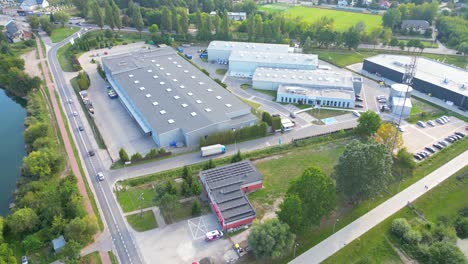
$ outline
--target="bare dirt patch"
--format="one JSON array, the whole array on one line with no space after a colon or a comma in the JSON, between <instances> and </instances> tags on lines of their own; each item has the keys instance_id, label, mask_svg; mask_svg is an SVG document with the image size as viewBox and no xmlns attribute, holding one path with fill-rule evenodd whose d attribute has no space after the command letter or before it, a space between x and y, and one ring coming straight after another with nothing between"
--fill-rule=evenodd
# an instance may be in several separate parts
<instances>
[{"instance_id":1,"label":"bare dirt patch","mask_svg":"<svg viewBox=\"0 0 468 264\"><path fill-rule=\"evenodd\" d=\"M36 54L36 49L21 55L21 57L25 62L25 70L30 76L37 77L43 79L42 73L38 65L40 61L37 59Z\"/></svg>"}]
</instances>

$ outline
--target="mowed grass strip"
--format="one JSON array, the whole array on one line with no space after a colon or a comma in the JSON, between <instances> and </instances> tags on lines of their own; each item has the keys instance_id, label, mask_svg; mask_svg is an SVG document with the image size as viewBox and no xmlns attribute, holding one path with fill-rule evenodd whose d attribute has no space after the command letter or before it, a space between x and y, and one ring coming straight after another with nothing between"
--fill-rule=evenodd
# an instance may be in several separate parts
<instances>
[{"instance_id":1,"label":"mowed grass strip","mask_svg":"<svg viewBox=\"0 0 468 264\"><path fill-rule=\"evenodd\" d=\"M58 27L54 29L53 30L51 34L50 38L53 43L56 43L61 41L68 37L79 30L81 28L77 27L73 27L66 26L62 27Z\"/></svg>"},{"instance_id":2,"label":"mowed grass strip","mask_svg":"<svg viewBox=\"0 0 468 264\"><path fill-rule=\"evenodd\" d=\"M413 211L405 207L366 233L358 239L349 244L334 255L327 259L324 263L356 263L360 261L368 263L391 263L403 263L399 258L395 259L396 254L391 245L390 240L394 246L398 247L397 241L391 238L390 229L392 221L397 218L405 218L410 222L418 217ZM464 168L437 187L433 189L413 203L416 208L422 213L428 221L436 222L439 217L444 216L453 219L459 210L467 206L466 195L466 191L468 188L468 179L461 180L457 180L456 176L468 173L468 166ZM385 254L392 251L395 253L392 254Z\"/></svg>"},{"instance_id":3,"label":"mowed grass strip","mask_svg":"<svg viewBox=\"0 0 468 264\"><path fill-rule=\"evenodd\" d=\"M126 216L128 222L132 228L136 231L141 232L153 229L158 227L158 225L153 212L152 210L149 210L142 213L143 214L137 213L132 215Z\"/></svg>"}]
</instances>

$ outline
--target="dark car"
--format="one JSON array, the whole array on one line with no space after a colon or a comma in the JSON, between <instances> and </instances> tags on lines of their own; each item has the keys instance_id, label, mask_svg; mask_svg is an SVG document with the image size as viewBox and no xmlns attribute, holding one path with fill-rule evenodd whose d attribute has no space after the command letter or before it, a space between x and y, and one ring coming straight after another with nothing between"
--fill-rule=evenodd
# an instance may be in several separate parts
<instances>
[{"instance_id":1,"label":"dark car","mask_svg":"<svg viewBox=\"0 0 468 264\"><path fill-rule=\"evenodd\" d=\"M449 145L444 141L439 141L438 143L443 146L445 147Z\"/></svg>"},{"instance_id":2,"label":"dark car","mask_svg":"<svg viewBox=\"0 0 468 264\"><path fill-rule=\"evenodd\" d=\"M355 107L358 108L363 108L365 107L361 104L355 104Z\"/></svg>"},{"instance_id":3,"label":"dark car","mask_svg":"<svg viewBox=\"0 0 468 264\"><path fill-rule=\"evenodd\" d=\"M363 102L363 99L357 97L356 96L355 101L359 102Z\"/></svg>"},{"instance_id":4,"label":"dark car","mask_svg":"<svg viewBox=\"0 0 468 264\"><path fill-rule=\"evenodd\" d=\"M466 135L464 133L460 132L455 132L455 134L462 137L462 138Z\"/></svg>"},{"instance_id":5,"label":"dark car","mask_svg":"<svg viewBox=\"0 0 468 264\"><path fill-rule=\"evenodd\" d=\"M425 147L425 151L426 150L431 153L435 153L435 150L433 148L429 147Z\"/></svg>"},{"instance_id":6,"label":"dark car","mask_svg":"<svg viewBox=\"0 0 468 264\"><path fill-rule=\"evenodd\" d=\"M450 137L446 137L448 138L445 138L445 140L451 143L453 143L455 140Z\"/></svg>"},{"instance_id":7,"label":"dark car","mask_svg":"<svg viewBox=\"0 0 468 264\"><path fill-rule=\"evenodd\" d=\"M444 147L439 144L433 144L433 148L434 147L440 150Z\"/></svg>"},{"instance_id":8,"label":"dark car","mask_svg":"<svg viewBox=\"0 0 468 264\"><path fill-rule=\"evenodd\" d=\"M94 156L95 154L94 150L89 150L88 152L89 156Z\"/></svg>"},{"instance_id":9,"label":"dark car","mask_svg":"<svg viewBox=\"0 0 468 264\"><path fill-rule=\"evenodd\" d=\"M415 159L420 161L421 159L422 161L422 157L418 154L414 154L413 156Z\"/></svg>"},{"instance_id":10,"label":"dark car","mask_svg":"<svg viewBox=\"0 0 468 264\"><path fill-rule=\"evenodd\" d=\"M84 127L82 126L80 126L78 127L79 131L84 131Z\"/></svg>"}]
</instances>

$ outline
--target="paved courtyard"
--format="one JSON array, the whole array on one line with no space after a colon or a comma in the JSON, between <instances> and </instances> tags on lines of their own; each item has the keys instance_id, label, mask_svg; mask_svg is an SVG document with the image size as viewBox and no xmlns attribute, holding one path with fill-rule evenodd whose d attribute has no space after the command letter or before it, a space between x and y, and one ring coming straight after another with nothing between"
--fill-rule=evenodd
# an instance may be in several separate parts
<instances>
[{"instance_id":1,"label":"paved courtyard","mask_svg":"<svg viewBox=\"0 0 468 264\"><path fill-rule=\"evenodd\" d=\"M219 240L208 242L204 240L206 232L220 228L214 213L202 216L186 220L161 228L139 233L134 231L134 236L146 263L164 263L179 264L192 263L206 257L211 257L218 263L224 263L237 257L236 253L232 248L232 244L229 239L225 238Z\"/></svg>"}]
</instances>

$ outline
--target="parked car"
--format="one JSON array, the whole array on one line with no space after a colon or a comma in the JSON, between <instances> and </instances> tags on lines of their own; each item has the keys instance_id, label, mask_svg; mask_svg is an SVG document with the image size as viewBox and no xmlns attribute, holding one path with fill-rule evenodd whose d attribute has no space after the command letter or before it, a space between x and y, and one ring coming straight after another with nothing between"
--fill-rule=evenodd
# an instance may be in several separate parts
<instances>
[{"instance_id":1,"label":"parked car","mask_svg":"<svg viewBox=\"0 0 468 264\"><path fill-rule=\"evenodd\" d=\"M104 180L104 176L102 172L98 172L96 176L97 180L99 181L103 181Z\"/></svg>"},{"instance_id":2,"label":"parked car","mask_svg":"<svg viewBox=\"0 0 468 264\"><path fill-rule=\"evenodd\" d=\"M454 137L458 140L462 139L462 137L458 135L454 134L456 135L451 136Z\"/></svg>"},{"instance_id":3,"label":"parked car","mask_svg":"<svg viewBox=\"0 0 468 264\"><path fill-rule=\"evenodd\" d=\"M429 147L425 147L425 151L426 150L431 153L435 153L435 150L433 148Z\"/></svg>"},{"instance_id":4,"label":"parked car","mask_svg":"<svg viewBox=\"0 0 468 264\"><path fill-rule=\"evenodd\" d=\"M445 123L441 118L437 118L436 121L437 122L440 124L445 124Z\"/></svg>"},{"instance_id":5,"label":"parked car","mask_svg":"<svg viewBox=\"0 0 468 264\"><path fill-rule=\"evenodd\" d=\"M82 126L80 126L78 127L79 131L84 131L84 127Z\"/></svg>"},{"instance_id":6,"label":"parked car","mask_svg":"<svg viewBox=\"0 0 468 264\"><path fill-rule=\"evenodd\" d=\"M456 141L450 137L446 137L448 138L445 138L445 141L452 143Z\"/></svg>"},{"instance_id":7,"label":"parked car","mask_svg":"<svg viewBox=\"0 0 468 264\"><path fill-rule=\"evenodd\" d=\"M447 142L443 141L439 141L438 143L443 146L445 147L448 146Z\"/></svg>"},{"instance_id":8,"label":"parked car","mask_svg":"<svg viewBox=\"0 0 468 264\"><path fill-rule=\"evenodd\" d=\"M95 154L94 150L89 150L88 152L89 156L94 156Z\"/></svg>"},{"instance_id":9,"label":"parked car","mask_svg":"<svg viewBox=\"0 0 468 264\"><path fill-rule=\"evenodd\" d=\"M439 144L435 143L434 145L433 143L433 147L434 147L440 150L444 147Z\"/></svg>"},{"instance_id":10,"label":"parked car","mask_svg":"<svg viewBox=\"0 0 468 264\"><path fill-rule=\"evenodd\" d=\"M360 117L360 113L356 111L352 111L352 114L357 117Z\"/></svg>"},{"instance_id":11,"label":"parked car","mask_svg":"<svg viewBox=\"0 0 468 264\"><path fill-rule=\"evenodd\" d=\"M355 100L357 102L363 102L363 99L359 98L356 97Z\"/></svg>"},{"instance_id":12,"label":"parked car","mask_svg":"<svg viewBox=\"0 0 468 264\"><path fill-rule=\"evenodd\" d=\"M387 97L384 95L379 95L375 97L378 99L384 99Z\"/></svg>"},{"instance_id":13,"label":"parked car","mask_svg":"<svg viewBox=\"0 0 468 264\"><path fill-rule=\"evenodd\" d=\"M466 135L464 133L460 132L455 132L455 134L461 136L462 138Z\"/></svg>"},{"instance_id":14,"label":"parked car","mask_svg":"<svg viewBox=\"0 0 468 264\"><path fill-rule=\"evenodd\" d=\"M78 114L75 110L74 112L73 110L72 115L76 117L77 115L78 117Z\"/></svg>"},{"instance_id":15,"label":"parked car","mask_svg":"<svg viewBox=\"0 0 468 264\"><path fill-rule=\"evenodd\" d=\"M355 107L358 108L363 108L365 107L361 104L355 104Z\"/></svg>"},{"instance_id":16,"label":"parked car","mask_svg":"<svg viewBox=\"0 0 468 264\"><path fill-rule=\"evenodd\" d=\"M28 260L27 256L22 256L21 259L21 264L28 264Z\"/></svg>"},{"instance_id":17,"label":"parked car","mask_svg":"<svg viewBox=\"0 0 468 264\"><path fill-rule=\"evenodd\" d=\"M416 124L421 127L424 128L427 126L421 121L418 121Z\"/></svg>"},{"instance_id":18,"label":"parked car","mask_svg":"<svg viewBox=\"0 0 468 264\"><path fill-rule=\"evenodd\" d=\"M208 232L204 235L206 236L205 239L207 241L213 241L219 239L223 237L223 232L218 230L214 230L209 232Z\"/></svg>"},{"instance_id":19,"label":"parked car","mask_svg":"<svg viewBox=\"0 0 468 264\"><path fill-rule=\"evenodd\" d=\"M446 115L442 116L442 119L443 117L446 121L450 121L451 120L447 117L449 116L444 116Z\"/></svg>"},{"instance_id":20,"label":"parked car","mask_svg":"<svg viewBox=\"0 0 468 264\"><path fill-rule=\"evenodd\" d=\"M414 154L413 157L417 160L419 161L423 159L419 154Z\"/></svg>"},{"instance_id":21,"label":"parked car","mask_svg":"<svg viewBox=\"0 0 468 264\"><path fill-rule=\"evenodd\" d=\"M426 123L429 125L433 127L435 126L435 123L431 120L430 120Z\"/></svg>"}]
</instances>

